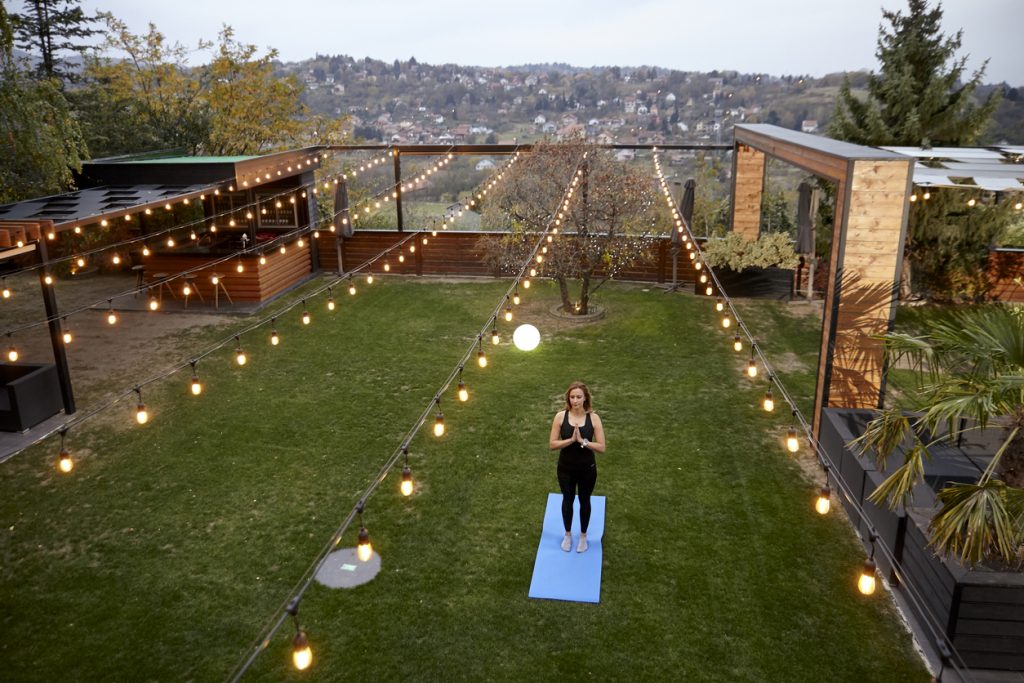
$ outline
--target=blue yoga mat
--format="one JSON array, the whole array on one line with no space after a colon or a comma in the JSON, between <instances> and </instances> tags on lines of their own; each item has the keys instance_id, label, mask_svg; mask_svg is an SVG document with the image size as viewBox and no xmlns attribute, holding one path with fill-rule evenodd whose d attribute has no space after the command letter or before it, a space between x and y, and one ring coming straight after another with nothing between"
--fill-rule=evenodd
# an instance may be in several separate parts
<instances>
[{"instance_id":1,"label":"blue yoga mat","mask_svg":"<svg viewBox=\"0 0 1024 683\"><path fill-rule=\"evenodd\" d=\"M594 603L600 602L600 591L602 560L602 541L605 519L605 496L591 496L592 512L588 530L589 549L583 553L577 553L575 549L580 533L579 510L578 499L574 501L574 513L572 526L573 546L570 552L561 551L560 544L564 536L564 528L561 516L561 505L562 497L560 493L549 493L545 513L542 531L528 597Z\"/></svg>"}]
</instances>

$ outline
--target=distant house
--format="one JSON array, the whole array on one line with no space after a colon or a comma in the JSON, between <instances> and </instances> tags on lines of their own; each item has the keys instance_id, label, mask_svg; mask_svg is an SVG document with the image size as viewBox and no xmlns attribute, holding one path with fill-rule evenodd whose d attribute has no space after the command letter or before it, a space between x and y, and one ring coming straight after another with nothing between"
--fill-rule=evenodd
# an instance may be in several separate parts
<instances>
[{"instance_id":1,"label":"distant house","mask_svg":"<svg viewBox=\"0 0 1024 683\"><path fill-rule=\"evenodd\" d=\"M639 115L647 115L649 112L648 106L641 104L635 107L635 113Z\"/></svg>"},{"instance_id":2,"label":"distant house","mask_svg":"<svg viewBox=\"0 0 1024 683\"><path fill-rule=\"evenodd\" d=\"M609 145L614 144L614 137L608 132L603 131L596 136L596 140L597 144L605 145Z\"/></svg>"},{"instance_id":3,"label":"distant house","mask_svg":"<svg viewBox=\"0 0 1024 683\"><path fill-rule=\"evenodd\" d=\"M547 121L545 116L541 115L537 115L534 119L534 121L533 121L535 125L542 125L546 123Z\"/></svg>"},{"instance_id":4,"label":"distant house","mask_svg":"<svg viewBox=\"0 0 1024 683\"><path fill-rule=\"evenodd\" d=\"M668 93L665 97L665 102L670 103L674 103L676 100L676 96L672 93Z\"/></svg>"},{"instance_id":5,"label":"distant house","mask_svg":"<svg viewBox=\"0 0 1024 683\"><path fill-rule=\"evenodd\" d=\"M634 150L623 149L618 151L615 155L616 160L621 161L632 161L635 156Z\"/></svg>"},{"instance_id":6,"label":"distant house","mask_svg":"<svg viewBox=\"0 0 1024 683\"><path fill-rule=\"evenodd\" d=\"M812 134L818 132L818 121L811 119L807 119L802 121L801 127L801 131L805 133L810 133Z\"/></svg>"},{"instance_id":7,"label":"distant house","mask_svg":"<svg viewBox=\"0 0 1024 683\"><path fill-rule=\"evenodd\" d=\"M559 138L564 140L585 136L585 126L577 123L575 124L568 125L558 130L557 134Z\"/></svg>"},{"instance_id":8,"label":"distant house","mask_svg":"<svg viewBox=\"0 0 1024 683\"><path fill-rule=\"evenodd\" d=\"M475 169L477 171L484 171L491 170L495 168L495 164L489 159L483 159L476 164Z\"/></svg>"},{"instance_id":9,"label":"distant house","mask_svg":"<svg viewBox=\"0 0 1024 683\"><path fill-rule=\"evenodd\" d=\"M470 133L470 126L467 124L462 124L450 130L450 133L455 142L464 142L466 138Z\"/></svg>"},{"instance_id":10,"label":"distant house","mask_svg":"<svg viewBox=\"0 0 1024 683\"><path fill-rule=\"evenodd\" d=\"M628 96L623 99L624 112L628 114L631 113L635 113L637 108L636 97Z\"/></svg>"},{"instance_id":11,"label":"distant house","mask_svg":"<svg viewBox=\"0 0 1024 683\"><path fill-rule=\"evenodd\" d=\"M557 130L557 126L553 123L549 122L542 125L542 133L548 134L549 133L553 133Z\"/></svg>"}]
</instances>

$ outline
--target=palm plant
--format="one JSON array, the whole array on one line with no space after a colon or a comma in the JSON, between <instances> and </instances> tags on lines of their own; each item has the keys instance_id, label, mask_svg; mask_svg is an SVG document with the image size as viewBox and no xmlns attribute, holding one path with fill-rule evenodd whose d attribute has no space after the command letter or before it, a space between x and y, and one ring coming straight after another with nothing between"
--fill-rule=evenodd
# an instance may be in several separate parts
<instances>
[{"instance_id":1,"label":"palm plant","mask_svg":"<svg viewBox=\"0 0 1024 683\"><path fill-rule=\"evenodd\" d=\"M993 426L1004 429L1003 441L977 483L952 483L936 494L941 507L930 522L931 545L941 553L958 557L962 561L973 565L986 558L1000 558L1006 562L1020 560L1024 545L1024 330L1024 309L998 305L959 311L927 323L922 335L892 333L884 336L890 369L901 361L909 362L921 381L917 416L909 416L897 407L881 410L854 442L863 454L873 450L880 469L899 444L910 441L911 447L904 450L904 462L870 495L873 502L894 508L911 503L911 490L922 479L929 446L945 439L954 439L965 431ZM943 423L949 426L946 435L931 439Z\"/></svg>"}]
</instances>

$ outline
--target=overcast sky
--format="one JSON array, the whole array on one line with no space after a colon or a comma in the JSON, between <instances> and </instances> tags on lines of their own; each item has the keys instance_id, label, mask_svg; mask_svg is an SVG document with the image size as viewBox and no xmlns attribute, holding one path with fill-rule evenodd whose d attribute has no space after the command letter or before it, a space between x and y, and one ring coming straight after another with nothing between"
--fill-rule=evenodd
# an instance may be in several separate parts
<instances>
[{"instance_id":1,"label":"overcast sky","mask_svg":"<svg viewBox=\"0 0 1024 683\"><path fill-rule=\"evenodd\" d=\"M821 75L845 70L874 69L877 32L882 8L905 9L907 0L738 0L693 2L688 0L515 0L498 3L485 0L293 1L239 0L178 0L157 2L134 0L83 0L82 7L108 11L125 20L133 31L142 32L151 21L171 40L193 46L200 38L213 39L224 23L234 26L238 40L278 50L283 60L296 61L319 54L343 54L387 60L415 58L422 62L491 66L562 61L577 66L610 65L630 66L645 65L700 71L732 69L744 72ZM945 0L943 31L964 30L962 54L970 54L969 67L976 68L986 58L990 59L985 81L1024 85L1024 48L1020 33L1024 23L1024 0ZM20 1L4 0L7 7L20 7Z\"/></svg>"}]
</instances>

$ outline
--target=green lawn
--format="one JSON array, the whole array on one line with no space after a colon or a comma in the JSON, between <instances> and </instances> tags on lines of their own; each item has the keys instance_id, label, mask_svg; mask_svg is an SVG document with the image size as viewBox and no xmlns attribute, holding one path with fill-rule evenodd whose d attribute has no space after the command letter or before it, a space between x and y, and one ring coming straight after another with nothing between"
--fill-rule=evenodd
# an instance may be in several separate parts
<instances>
[{"instance_id":1,"label":"green lawn","mask_svg":"<svg viewBox=\"0 0 1024 683\"><path fill-rule=\"evenodd\" d=\"M314 649L314 668L300 675L289 668L290 625L286 625L257 661L246 680L542 680L587 678L734 681L925 681L928 677L884 591L865 599L855 591L855 574L865 557L839 513L822 519L811 510L812 487L782 451L777 430L789 425L786 409L769 416L755 408L765 384L742 378L729 335L716 328L709 300L630 285L607 285L598 296L608 315L598 323L572 327L549 316L557 290L543 281L530 289L517 314L541 327L544 342L530 355L509 347L510 324L486 371L467 366L470 403L443 402L450 433L438 441L424 429L411 448L417 493L402 499L393 475L369 501L365 520L384 565L375 581L351 591L312 586L300 609ZM131 424L132 406L122 405L123 427L108 419L71 433L68 445L85 458L68 477L54 471L55 443L29 451L0 467L2 555L0 670L5 680L217 680L226 677L276 614L295 584L429 400L509 283L449 283L387 279L343 300L333 316L316 300L313 325L301 330L297 311L278 322L282 345L271 349L261 332L244 338L251 362L239 369L227 349L199 365L206 392L192 398L184 373L146 394L153 421L143 428ZM558 489L546 434L565 387L574 378L589 382L608 435L595 493L608 497L601 603L593 606L526 598L547 494ZM789 318L786 305L749 302L742 306L769 352L788 355L797 394L811 395L819 323L810 316Z\"/></svg>"}]
</instances>

